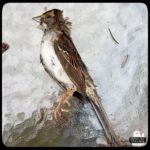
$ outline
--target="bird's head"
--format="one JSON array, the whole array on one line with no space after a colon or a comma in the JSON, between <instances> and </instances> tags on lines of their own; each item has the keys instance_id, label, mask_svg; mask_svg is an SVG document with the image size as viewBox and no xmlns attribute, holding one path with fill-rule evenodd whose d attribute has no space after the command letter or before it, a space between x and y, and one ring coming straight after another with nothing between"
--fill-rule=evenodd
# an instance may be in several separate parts
<instances>
[{"instance_id":1,"label":"bird's head","mask_svg":"<svg viewBox=\"0 0 150 150\"><path fill-rule=\"evenodd\" d=\"M41 15L36 17L33 17L32 19L40 23L40 25L43 25L47 28L52 29L57 28L63 26L67 25L66 26L68 27L72 25L71 24L68 20L68 18L65 18L64 20L63 15L63 11L58 9L53 9L48 11L47 11Z\"/></svg>"}]
</instances>

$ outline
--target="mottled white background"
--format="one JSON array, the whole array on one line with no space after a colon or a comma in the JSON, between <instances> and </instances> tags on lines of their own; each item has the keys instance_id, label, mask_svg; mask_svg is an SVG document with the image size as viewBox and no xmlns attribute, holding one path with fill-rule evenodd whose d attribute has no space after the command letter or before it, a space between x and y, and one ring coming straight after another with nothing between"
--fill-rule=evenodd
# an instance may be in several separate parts
<instances>
[{"instance_id":1,"label":"mottled white background","mask_svg":"<svg viewBox=\"0 0 150 150\"><path fill-rule=\"evenodd\" d=\"M72 38L83 60L87 66L93 78L100 96L111 121L118 135L127 139L133 134L134 130L139 130L147 136L148 124L147 118L148 114L147 98L148 94L147 90L148 82L148 69L148 14L146 5L142 3L101 3L97 4L89 3L85 4L63 3L8 3L3 6L2 23L2 38L3 42L7 42L10 46L9 50L4 53L2 57L2 99L2 116L3 138L3 143L16 143L13 139L12 132L15 134L25 131L26 127L30 127L29 123L21 127L17 131L12 129L16 126L23 123L33 115L33 112L37 111L42 107L51 108L56 100L57 101L59 93L61 90L59 87L47 74L40 63L39 55L40 51L40 43L42 35L42 31L36 28L38 24L31 19L32 18L44 12L47 6L47 10L57 8L64 11L64 16L69 17L72 24ZM88 120L92 123L95 130L101 129L88 104L85 104L83 108L88 115L89 113ZM121 68L122 61L128 53L129 57L125 67ZM119 44L116 44L111 37L107 27L111 29L112 33ZM94 136L97 137L95 142L100 143L103 141L98 136ZM80 120L85 120L84 124L87 124L83 114ZM81 146L87 146L85 140ZM49 145L46 142L45 146ZM76 129L77 125L73 127ZM80 135L82 138L82 131ZM82 139L88 139L88 135L86 138ZM23 140L29 139L27 137ZM30 136L31 132L28 131ZM78 125L80 127L80 121Z\"/></svg>"}]
</instances>

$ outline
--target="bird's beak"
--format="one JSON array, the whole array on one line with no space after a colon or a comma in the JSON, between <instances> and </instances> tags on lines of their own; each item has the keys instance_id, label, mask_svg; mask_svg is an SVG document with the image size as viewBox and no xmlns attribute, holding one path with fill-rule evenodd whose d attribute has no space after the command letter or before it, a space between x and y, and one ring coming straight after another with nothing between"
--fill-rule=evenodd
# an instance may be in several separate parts
<instances>
[{"instance_id":1,"label":"bird's beak","mask_svg":"<svg viewBox=\"0 0 150 150\"><path fill-rule=\"evenodd\" d=\"M33 17L32 20L36 20L35 21L40 23L41 21L41 16L36 16L38 17Z\"/></svg>"}]
</instances>

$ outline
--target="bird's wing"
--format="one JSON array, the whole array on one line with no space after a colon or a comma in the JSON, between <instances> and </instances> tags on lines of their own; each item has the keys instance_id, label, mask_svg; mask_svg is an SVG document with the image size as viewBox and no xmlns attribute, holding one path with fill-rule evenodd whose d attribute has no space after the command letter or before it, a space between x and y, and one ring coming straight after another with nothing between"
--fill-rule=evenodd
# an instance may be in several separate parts
<instances>
[{"instance_id":1,"label":"bird's wing","mask_svg":"<svg viewBox=\"0 0 150 150\"><path fill-rule=\"evenodd\" d=\"M83 62L74 45L71 38L64 34L59 36L58 41L57 39L54 43L55 51L63 67L67 74L70 78L72 81L82 93L85 93L85 77L84 72L86 69L86 67Z\"/></svg>"},{"instance_id":2,"label":"bird's wing","mask_svg":"<svg viewBox=\"0 0 150 150\"><path fill-rule=\"evenodd\" d=\"M93 81L87 70L78 53L70 37L68 37L65 35L61 35L58 39L58 40L54 42L54 45L56 53L60 61L66 72L70 78L74 83L83 93L89 101L93 107L94 110L102 126L105 131L106 136L109 142L115 145L115 144L120 142L113 129L103 106L101 102L101 98L98 95L95 88Z\"/></svg>"}]
</instances>

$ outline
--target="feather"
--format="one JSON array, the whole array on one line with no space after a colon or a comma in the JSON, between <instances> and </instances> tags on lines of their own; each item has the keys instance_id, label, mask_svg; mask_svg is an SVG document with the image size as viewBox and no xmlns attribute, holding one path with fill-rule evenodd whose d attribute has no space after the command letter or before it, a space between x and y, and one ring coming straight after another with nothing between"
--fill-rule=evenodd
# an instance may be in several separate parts
<instances>
[{"instance_id":1,"label":"feather","mask_svg":"<svg viewBox=\"0 0 150 150\"><path fill-rule=\"evenodd\" d=\"M77 87L80 92L84 94L85 94L85 79L84 72L86 69L86 68L83 62L74 45L71 38L69 37L68 37L65 33L58 36L58 40L56 40L54 41L54 45L55 51L61 63L64 68L64 69L72 81Z\"/></svg>"}]
</instances>

